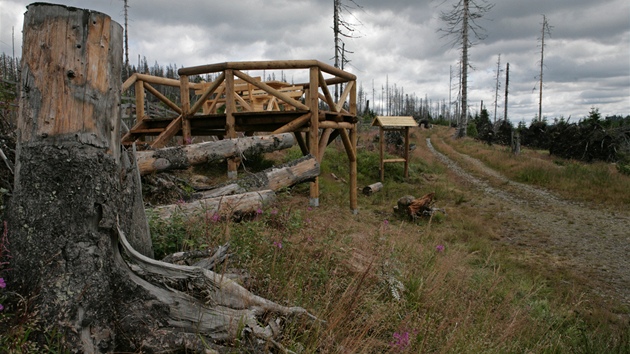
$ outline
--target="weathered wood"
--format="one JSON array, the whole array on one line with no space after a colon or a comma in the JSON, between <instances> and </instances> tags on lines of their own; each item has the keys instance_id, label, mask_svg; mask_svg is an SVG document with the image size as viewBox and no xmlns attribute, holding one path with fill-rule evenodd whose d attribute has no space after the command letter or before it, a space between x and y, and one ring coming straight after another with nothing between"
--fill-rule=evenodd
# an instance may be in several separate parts
<instances>
[{"instance_id":1,"label":"weathered wood","mask_svg":"<svg viewBox=\"0 0 630 354\"><path fill-rule=\"evenodd\" d=\"M179 114L183 113L182 112L182 109L161 93L147 82L143 82L143 87L148 91L155 96L169 107Z\"/></svg>"},{"instance_id":2,"label":"weathered wood","mask_svg":"<svg viewBox=\"0 0 630 354\"><path fill-rule=\"evenodd\" d=\"M298 129L307 123L311 118L311 113L307 113L305 114L277 129L272 133L275 134L279 134L294 131Z\"/></svg>"},{"instance_id":3,"label":"weathered wood","mask_svg":"<svg viewBox=\"0 0 630 354\"><path fill-rule=\"evenodd\" d=\"M275 89L263 82L254 80L254 79L238 70L234 70L233 72L236 76L249 83L279 98L288 104L297 108L301 110L309 110L309 107L294 99L288 95L280 91Z\"/></svg>"},{"instance_id":4,"label":"weathered wood","mask_svg":"<svg viewBox=\"0 0 630 354\"><path fill-rule=\"evenodd\" d=\"M200 215L202 216L207 215L212 216L217 214L223 217L229 217L236 214L250 214L255 213L275 201L275 193L271 190L261 190L263 191L250 192L239 194L202 199L190 202L170 205L160 206L147 210L148 215L163 219L169 219L175 215L188 216Z\"/></svg>"},{"instance_id":5,"label":"weathered wood","mask_svg":"<svg viewBox=\"0 0 630 354\"><path fill-rule=\"evenodd\" d=\"M156 150L141 151L137 152L138 162L141 175L172 169L185 169L196 164L218 162L227 158L240 156L242 154L265 153L289 148L295 145L296 141L293 135L288 133L278 135L256 136L205 142L183 146L179 146L164 148Z\"/></svg>"},{"instance_id":6,"label":"weathered wood","mask_svg":"<svg viewBox=\"0 0 630 354\"><path fill-rule=\"evenodd\" d=\"M356 80L356 76L352 74L319 61L315 60L276 60L274 61L257 61L235 62L228 62L183 68L178 70L178 75L197 75L224 71L229 69L245 71L250 70L265 70L308 69L314 67L319 67L323 71L332 75L336 76L345 81Z\"/></svg>"},{"instance_id":7,"label":"weathered wood","mask_svg":"<svg viewBox=\"0 0 630 354\"><path fill-rule=\"evenodd\" d=\"M37 310L29 313L34 324L28 339L43 349L49 343L47 330L55 328L55 339L66 351L80 353L125 352L212 352L218 349L216 342L230 343L241 335L244 327L251 328L256 335L271 340L280 333L270 328L278 316L308 315L304 309L285 307L254 295L227 278L201 268L163 264L137 252L133 239L149 233L138 231L142 217L131 217L137 208L140 184L132 164L136 159L120 150L119 111L122 65L122 27L103 14L64 6L37 3L29 5L24 24L24 43L22 61L23 89L20 109L15 186L7 213L11 246L11 288ZM230 197L224 197L216 208L217 212L231 213L243 204L242 200L227 201ZM259 200L271 200L273 192L256 192Z\"/></svg>"},{"instance_id":8,"label":"weathered wood","mask_svg":"<svg viewBox=\"0 0 630 354\"><path fill-rule=\"evenodd\" d=\"M210 95L212 95L217 89L225 80L225 73L221 73L217 79L205 90L193 106L190 113L193 115L197 113L197 112L204 104Z\"/></svg>"},{"instance_id":9,"label":"weathered wood","mask_svg":"<svg viewBox=\"0 0 630 354\"><path fill-rule=\"evenodd\" d=\"M362 189L362 193L367 196L369 196L373 194L382 190L383 186L384 185L380 182L378 182L367 186Z\"/></svg>"},{"instance_id":10,"label":"weathered wood","mask_svg":"<svg viewBox=\"0 0 630 354\"><path fill-rule=\"evenodd\" d=\"M216 197L233 194L237 194L254 191L267 190L277 191L281 189L312 180L320 174L320 165L312 155L308 155L299 159L283 165L273 167L264 171L245 177L234 182L214 187L210 190L194 194L195 198L207 198Z\"/></svg>"},{"instance_id":11,"label":"weathered wood","mask_svg":"<svg viewBox=\"0 0 630 354\"><path fill-rule=\"evenodd\" d=\"M312 156L319 156L318 144L319 126L319 99L318 95L319 85L318 83L319 79L319 70L316 66L311 67L309 72L310 84L307 92L306 99L311 112L311 119L308 133L309 151ZM309 204L315 207L319 206L319 182L317 178L310 184L310 191Z\"/></svg>"}]
</instances>

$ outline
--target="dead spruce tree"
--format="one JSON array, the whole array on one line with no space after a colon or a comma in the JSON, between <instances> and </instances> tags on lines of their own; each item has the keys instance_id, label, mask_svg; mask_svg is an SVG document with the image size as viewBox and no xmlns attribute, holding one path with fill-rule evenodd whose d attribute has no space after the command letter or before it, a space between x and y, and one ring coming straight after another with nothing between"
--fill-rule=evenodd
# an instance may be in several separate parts
<instances>
[{"instance_id":1,"label":"dead spruce tree","mask_svg":"<svg viewBox=\"0 0 630 354\"><path fill-rule=\"evenodd\" d=\"M238 284L207 269L169 264L153 260L145 215L139 195L139 174L134 158L120 148L119 118L122 60L122 27L104 14L65 6L36 3L29 6L25 15L22 69L23 78L18 125L18 139L14 194L7 213L12 254L10 284L30 301L32 312L41 327L30 337L45 345L46 332L54 329L69 351L85 353L106 352L208 352L244 333L271 341L280 331L278 316L309 315L302 308L287 308L252 294Z\"/></svg>"},{"instance_id":2,"label":"dead spruce tree","mask_svg":"<svg viewBox=\"0 0 630 354\"><path fill-rule=\"evenodd\" d=\"M445 37L450 37L452 41L452 46L461 45L460 74L460 80L461 103L460 116L458 120L458 137L465 136L468 123L467 82L468 78L469 58L468 50L474 44L473 39L481 40L485 38L482 27L476 22L486 13L491 10L495 5L489 4L484 0L458 0L452 7L451 11L441 13L441 20L446 24L445 28L440 29L444 34Z\"/></svg>"}]
</instances>

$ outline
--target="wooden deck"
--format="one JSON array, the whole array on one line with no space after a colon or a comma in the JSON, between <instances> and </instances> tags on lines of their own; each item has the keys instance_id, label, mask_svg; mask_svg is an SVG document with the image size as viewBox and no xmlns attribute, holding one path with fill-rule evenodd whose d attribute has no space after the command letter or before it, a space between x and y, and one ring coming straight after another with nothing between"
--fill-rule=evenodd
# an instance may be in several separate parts
<instances>
[{"instance_id":1,"label":"wooden deck","mask_svg":"<svg viewBox=\"0 0 630 354\"><path fill-rule=\"evenodd\" d=\"M122 139L124 145L137 144L144 147L159 148L173 141L174 137L181 136L180 143L189 144L194 136L216 136L220 138L237 138L239 134L250 135L265 133L294 133L303 153L314 155L321 163L327 145L337 137L341 137L348 156L350 167L350 202L352 210L357 212L356 189L356 77L352 74L315 60L290 60L284 61L231 62L182 68L178 72L180 80L170 79L135 73L123 85L123 92L133 86L136 94L136 123ZM260 77L251 76L245 72L261 70L306 71L308 79L307 83L291 84L280 81L262 81ZM147 94L153 95L173 112L172 116L165 118L152 118L145 114L144 103ZM154 85L163 85L180 88L182 102L174 102L160 93ZM213 82L190 83L190 76L206 74L218 75ZM311 184L311 205L319 205L319 193L318 180ZM342 83L343 91L338 99L333 99L328 86ZM235 178L239 160L228 160L228 175Z\"/></svg>"}]
</instances>

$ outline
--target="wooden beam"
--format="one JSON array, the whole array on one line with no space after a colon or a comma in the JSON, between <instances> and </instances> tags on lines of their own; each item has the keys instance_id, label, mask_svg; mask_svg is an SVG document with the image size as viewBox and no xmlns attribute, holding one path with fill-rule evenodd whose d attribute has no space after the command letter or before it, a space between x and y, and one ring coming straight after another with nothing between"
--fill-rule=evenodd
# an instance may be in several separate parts
<instances>
[{"instance_id":1,"label":"wooden beam","mask_svg":"<svg viewBox=\"0 0 630 354\"><path fill-rule=\"evenodd\" d=\"M156 138L150 145L154 148L160 148L164 146L170 139L178 133L182 126L182 114L175 119L166 127L165 131Z\"/></svg>"},{"instance_id":2,"label":"wooden beam","mask_svg":"<svg viewBox=\"0 0 630 354\"><path fill-rule=\"evenodd\" d=\"M122 87L121 92L125 92L127 90L133 85L134 85L137 80L137 75L138 74L134 73L123 83Z\"/></svg>"},{"instance_id":3,"label":"wooden beam","mask_svg":"<svg viewBox=\"0 0 630 354\"><path fill-rule=\"evenodd\" d=\"M225 77L226 107L225 111L226 117L226 137L231 139L236 138L235 119L234 114L236 111L235 102L234 81L234 71L230 69L225 71ZM237 171L240 161L238 158L230 158L227 160L228 164L228 179L237 179Z\"/></svg>"},{"instance_id":4,"label":"wooden beam","mask_svg":"<svg viewBox=\"0 0 630 354\"><path fill-rule=\"evenodd\" d=\"M330 128L327 128L323 130L319 140L318 150L318 155L317 157L319 162L321 163L323 159L327 145L328 145L328 140L334 129Z\"/></svg>"},{"instance_id":5,"label":"wooden beam","mask_svg":"<svg viewBox=\"0 0 630 354\"><path fill-rule=\"evenodd\" d=\"M337 112L341 111L346 100L349 94L352 90L354 87L354 81L350 81L346 86L337 104L336 109L337 107Z\"/></svg>"},{"instance_id":6,"label":"wooden beam","mask_svg":"<svg viewBox=\"0 0 630 354\"><path fill-rule=\"evenodd\" d=\"M332 96L329 91L325 81L322 73L320 69L319 74L319 84L322 89L324 96L325 100L324 100L328 105L330 107L331 111L338 112L339 112Z\"/></svg>"},{"instance_id":7,"label":"wooden beam","mask_svg":"<svg viewBox=\"0 0 630 354\"><path fill-rule=\"evenodd\" d=\"M380 134L379 138L380 152L380 174L381 182L384 182L384 147L385 143L384 138L384 130L381 126L379 129Z\"/></svg>"},{"instance_id":8,"label":"wooden beam","mask_svg":"<svg viewBox=\"0 0 630 354\"><path fill-rule=\"evenodd\" d=\"M342 140L344 146L348 157L350 162L358 160L357 159L356 150L348 133L345 129L339 129L339 130Z\"/></svg>"},{"instance_id":9,"label":"wooden beam","mask_svg":"<svg viewBox=\"0 0 630 354\"><path fill-rule=\"evenodd\" d=\"M186 145L192 143L191 129L190 122L188 118L190 114L190 94L189 77L185 75L180 76L180 80L181 84L180 89L181 93L182 115L182 126L183 144Z\"/></svg>"},{"instance_id":10,"label":"wooden beam","mask_svg":"<svg viewBox=\"0 0 630 354\"><path fill-rule=\"evenodd\" d=\"M274 131L273 134L279 134L293 131L299 128L308 122L311 118L311 113L309 112L295 119Z\"/></svg>"},{"instance_id":11,"label":"wooden beam","mask_svg":"<svg viewBox=\"0 0 630 354\"><path fill-rule=\"evenodd\" d=\"M190 114L192 115L196 114L206 101L214 92L225 80L225 73L221 73L219 77L209 86L207 90L203 92L203 93L195 103L191 109Z\"/></svg>"},{"instance_id":12,"label":"wooden beam","mask_svg":"<svg viewBox=\"0 0 630 354\"><path fill-rule=\"evenodd\" d=\"M405 130L405 160L404 173L404 177L407 178L409 177L409 148L410 142L409 144L410 136L410 131L409 127L406 127Z\"/></svg>"},{"instance_id":13,"label":"wooden beam","mask_svg":"<svg viewBox=\"0 0 630 354\"><path fill-rule=\"evenodd\" d=\"M183 113L182 112L182 109L170 100L147 82L143 82L143 87L152 94L157 97L157 98L179 114Z\"/></svg>"},{"instance_id":14,"label":"wooden beam","mask_svg":"<svg viewBox=\"0 0 630 354\"><path fill-rule=\"evenodd\" d=\"M311 66L309 72L309 77L310 83L308 91L307 101L311 115L311 122L308 134L309 140L309 150L311 155L315 156L319 156L318 144L319 124L319 100L318 93L319 83L318 85L319 77L319 70L317 66ZM315 207L319 206L319 181L317 177L310 185L310 197L309 204Z\"/></svg>"},{"instance_id":15,"label":"wooden beam","mask_svg":"<svg viewBox=\"0 0 630 354\"><path fill-rule=\"evenodd\" d=\"M238 70L234 70L234 75L251 84L277 97L288 104L301 110L309 110L308 106L292 98L288 95L280 91L275 89L263 82L254 80L254 79Z\"/></svg>"},{"instance_id":16,"label":"wooden beam","mask_svg":"<svg viewBox=\"0 0 630 354\"><path fill-rule=\"evenodd\" d=\"M319 127L322 128L343 129L351 129L354 127L354 123L342 122L324 121L320 121L322 122L319 122Z\"/></svg>"},{"instance_id":17,"label":"wooden beam","mask_svg":"<svg viewBox=\"0 0 630 354\"><path fill-rule=\"evenodd\" d=\"M349 168L350 172L349 180L350 206L353 214L358 214L358 197L357 193L358 187L357 183L358 165L357 151L358 131L356 123L350 131L350 140L352 147L353 154L353 158L350 158ZM352 112L350 112L356 114L356 111Z\"/></svg>"},{"instance_id":18,"label":"wooden beam","mask_svg":"<svg viewBox=\"0 0 630 354\"><path fill-rule=\"evenodd\" d=\"M212 100L210 105L208 108L208 114L210 114L216 110L216 106L220 99L220 97L223 93L225 90L225 86L219 86L217 90L216 91L216 98Z\"/></svg>"},{"instance_id":19,"label":"wooden beam","mask_svg":"<svg viewBox=\"0 0 630 354\"><path fill-rule=\"evenodd\" d=\"M293 133L300 148L303 155L305 156L309 154L308 147L304 138L301 132L297 131L294 131Z\"/></svg>"},{"instance_id":20,"label":"wooden beam","mask_svg":"<svg viewBox=\"0 0 630 354\"><path fill-rule=\"evenodd\" d=\"M135 81L135 102L136 108L136 125L143 120L145 115L145 106L144 108L145 94L144 87L142 81Z\"/></svg>"}]
</instances>

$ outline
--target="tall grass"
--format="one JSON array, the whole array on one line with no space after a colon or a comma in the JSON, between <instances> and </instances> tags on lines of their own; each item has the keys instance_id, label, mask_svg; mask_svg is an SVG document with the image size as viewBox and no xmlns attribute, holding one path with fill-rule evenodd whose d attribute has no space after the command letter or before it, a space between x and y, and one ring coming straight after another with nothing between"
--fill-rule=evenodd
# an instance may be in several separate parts
<instances>
[{"instance_id":1,"label":"tall grass","mask_svg":"<svg viewBox=\"0 0 630 354\"><path fill-rule=\"evenodd\" d=\"M348 185L330 175L347 178L347 158L341 147L332 145L322 162L320 208L308 208L308 184L279 192L277 203L249 219L238 222L199 215L191 218L175 217L168 221L151 219L150 224L157 256L180 250L214 248L229 241L232 254L216 271L240 274L243 284L256 294L285 305L302 306L325 322L286 319L281 345L296 353L630 353L628 326L592 321L579 288L570 288L561 293L555 290L556 282L523 259L495 243L500 228L491 221L497 210L480 211L474 202L476 195L447 174L443 166L423 149L416 149L412 154L410 178L402 178L402 164L391 164L385 175L384 190L369 197L359 195L359 215L352 215L348 207ZM429 192L436 192L436 206L446 209L446 214L411 221L392 212L397 199L405 195L421 196ZM378 152L366 144L359 152L359 187L378 181ZM479 158L483 155L492 160L485 147L466 142L458 147ZM0 329L6 328L8 314L0 314ZM414 139L419 146L424 143L424 135L416 132ZM294 149L279 161L299 155ZM235 340L233 353L244 350ZM0 351L7 348L5 342L0 341Z\"/></svg>"}]
</instances>

